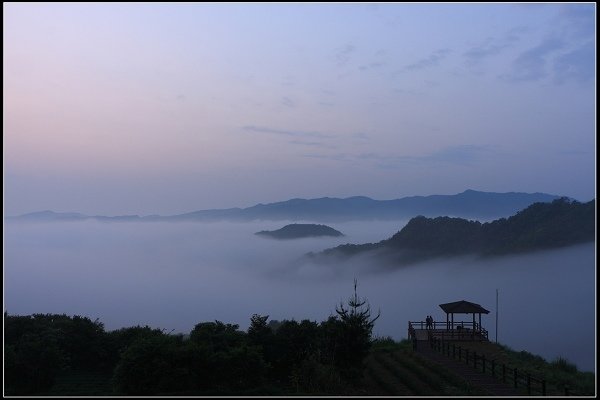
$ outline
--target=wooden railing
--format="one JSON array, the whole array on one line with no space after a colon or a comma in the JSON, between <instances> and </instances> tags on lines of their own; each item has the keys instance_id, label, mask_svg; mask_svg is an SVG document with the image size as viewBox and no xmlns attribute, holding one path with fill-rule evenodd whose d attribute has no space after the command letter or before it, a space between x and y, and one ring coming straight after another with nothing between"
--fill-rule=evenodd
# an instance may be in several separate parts
<instances>
[{"instance_id":1,"label":"wooden railing","mask_svg":"<svg viewBox=\"0 0 600 400\"><path fill-rule=\"evenodd\" d=\"M485 354L478 354L474 351L470 352L469 349L448 341L444 341L430 335L429 343L432 348L447 356L472 366L476 369L489 374L505 383L509 383L516 389L521 388L525 389L528 395L539 395L546 396L546 381L541 378L533 376L530 373L510 367L493 359L486 358ZM564 386L564 396L571 396L575 394L570 391L569 386Z\"/></svg>"},{"instance_id":2,"label":"wooden railing","mask_svg":"<svg viewBox=\"0 0 600 400\"><path fill-rule=\"evenodd\" d=\"M408 324L408 337L409 339L413 339L415 338L414 327L413 328L412 322L409 321Z\"/></svg>"},{"instance_id":3,"label":"wooden railing","mask_svg":"<svg viewBox=\"0 0 600 400\"><path fill-rule=\"evenodd\" d=\"M477 323L460 321L462 322L447 322L433 322L431 330L434 332L436 337L446 338L444 340L468 340L477 337L481 338L482 337L488 340L488 331ZM424 330L428 329L426 321L408 321L408 337L411 338L414 333L414 329L419 329Z\"/></svg>"}]
</instances>

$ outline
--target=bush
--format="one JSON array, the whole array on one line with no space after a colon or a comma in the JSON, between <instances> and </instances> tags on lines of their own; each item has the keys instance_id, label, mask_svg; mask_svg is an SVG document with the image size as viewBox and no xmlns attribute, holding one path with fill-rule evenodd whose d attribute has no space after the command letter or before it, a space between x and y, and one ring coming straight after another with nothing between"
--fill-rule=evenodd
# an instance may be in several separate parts
<instances>
[{"instance_id":1,"label":"bush","mask_svg":"<svg viewBox=\"0 0 600 400\"><path fill-rule=\"evenodd\" d=\"M297 393L326 394L341 394L345 386L337 370L333 366L321 364L316 357L312 356L304 360L294 367L290 377L291 382Z\"/></svg>"},{"instance_id":2,"label":"bush","mask_svg":"<svg viewBox=\"0 0 600 400\"><path fill-rule=\"evenodd\" d=\"M154 335L140 338L129 346L123 353L114 373L113 380L116 391L129 395L149 395L179 391L196 389L203 380L203 372L208 371L208 356L200 347L188 342L180 342L178 338L165 335L160 336Z\"/></svg>"},{"instance_id":3,"label":"bush","mask_svg":"<svg viewBox=\"0 0 600 400\"><path fill-rule=\"evenodd\" d=\"M558 357L558 358L551 362L552 367L553 367L561 371L569 373L574 373L578 372L578 370L575 364L569 362L568 360L561 357Z\"/></svg>"},{"instance_id":4,"label":"bush","mask_svg":"<svg viewBox=\"0 0 600 400\"><path fill-rule=\"evenodd\" d=\"M13 395L30 395L51 388L58 373L64 365L66 360L65 356L57 344L56 337L48 333L44 334L26 333L20 337L15 345L5 346L4 373L6 394Z\"/></svg>"}]
</instances>

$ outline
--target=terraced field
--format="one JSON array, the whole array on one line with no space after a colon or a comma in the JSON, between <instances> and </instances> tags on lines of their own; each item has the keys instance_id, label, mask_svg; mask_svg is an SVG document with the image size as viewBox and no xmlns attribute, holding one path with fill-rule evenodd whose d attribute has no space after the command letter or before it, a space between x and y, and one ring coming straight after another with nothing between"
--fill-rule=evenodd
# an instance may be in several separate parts
<instances>
[{"instance_id":1,"label":"terraced field","mask_svg":"<svg viewBox=\"0 0 600 400\"><path fill-rule=\"evenodd\" d=\"M393 396L482 396L490 394L472 385L449 370L430 361L409 349L396 349L394 350L373 350L366 360L367 367L362 385L363 393L370 395Z\"/></svg>"}]
</instances>

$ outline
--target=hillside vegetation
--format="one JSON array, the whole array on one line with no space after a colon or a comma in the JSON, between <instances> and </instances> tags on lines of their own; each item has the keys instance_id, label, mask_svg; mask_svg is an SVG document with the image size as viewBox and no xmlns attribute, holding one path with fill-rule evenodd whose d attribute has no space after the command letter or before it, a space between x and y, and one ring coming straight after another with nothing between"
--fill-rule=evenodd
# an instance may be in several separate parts
<instances>
[{"instance_id":1,"label":"hillside vegetation","mask_svg":"<svg viewBox=\"0 0 600 400\"><path fill-rule=\"evenodd\" d=\"M101 323L84 317L51 314L26 316L10 316L5 313L5 395L81 396L146 395L327 395L378 396L483 396L488 394L474 382L467 381L452 369L435 363L413 350L411 341L396 342L390 338L370 338L373 318L365 319L356 314L345 321L338 316L321 323L289 320L266 322L268 317L253 315L248 332L240 331L237 326L216 321L197 324L188 337L167 334L161 330L138 326L106 332ZM566 385L571 395L595 395L595 373L581 372L564 358L549 362L526 351L516 352L505 346L482 342L460 342L462 347L497 362L547 380L547 395L564 395Z\"/></svg>"},{"instance_id":2,"label":"hillside vegetation","mask_svg":"<svg viewBox=\"0 0 600 400\"><path fill-rule=\"evenodd\" d=\"M297 392L330 392L341 394L353 390L363 373L371 344L371 333L377 316L372 317L368 303L356 294L356 281L354 296L335 307L336 313L323 322L286 320L267 323L268 316L252 315L248 331L241 331L238 325L217 321L197 323L188 336L168 334L161 330L138 326L107 332L101 322L84 317L53 314L36 314L29 316L15 316L4 314L4 354L5 390L7 395L64 394L78 394L100 395L108 393L130 395L216 395L275 394Z\"/></svg>"},{"instance_id":3,"label":"hillside vegetation","mask_svg":"<svg viewBox=\"0 0 600 400\"><path fill-rule=\"evenodd\" d=\"M420 216L411 219L404 228L388 239L380 242L360 245L350 244L343 245L309 256L318 259L327 259L327 257L347 257L375 251L377 255L389 258L397 264L406 264L443 256L453 256L469 254L488 256L511 254L562 247L595 240L595 200L584 203L562 198L549 203L536 203L508 218L503 218L486 223L459 218L445 217L428 218Z\"/></svg>"}]
</instances>

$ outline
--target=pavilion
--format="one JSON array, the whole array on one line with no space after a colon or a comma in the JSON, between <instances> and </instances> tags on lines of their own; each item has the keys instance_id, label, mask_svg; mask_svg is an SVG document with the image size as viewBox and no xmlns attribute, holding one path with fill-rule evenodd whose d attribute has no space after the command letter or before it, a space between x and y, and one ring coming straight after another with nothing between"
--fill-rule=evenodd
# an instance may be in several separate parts
<instances>
[{"instance_id":1,"label":"pavilion","mask_svg":"<svg viewBox=\"0 0 600 400\"><path fill-rule=\"evenodd\" d=\"M481 305L463 300L455 302L447 303L439 305L446 314L446 330L454 329L454 314L473 314L473 320L472 325L474 333L475 331L482 332L481 321L481 314L487 314L490 312L481 306ZM478 325L475 321L475 314L478 314ZM462 323L460 327L462 328Z\"/></svg>"},{"instance_id":2,"label":"pavilion","mask_svg":"<svg viewBox=\"0 0 600 400\"><path fill-rule=\"evenodd\" d=\"M435 321L430 325L423 321L408 321L408 337L417 340L428 340L432 337L444 340L488 340L488 331L481 326L481 314L489 314L489 311L482 307L481 305L463 300L455 302L442 304L439 305L446 314L446 322L439 322ZM472 321L454 321L454 314L473 314ZM475 317L476 313L478 316L478 323Z\"/></svg>"}]
</instances>

